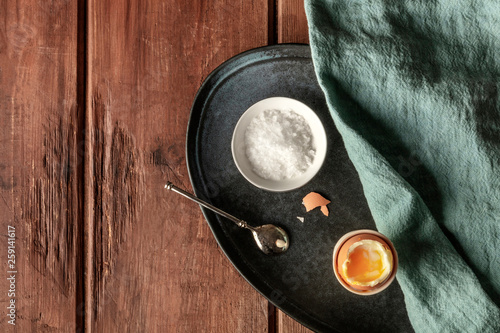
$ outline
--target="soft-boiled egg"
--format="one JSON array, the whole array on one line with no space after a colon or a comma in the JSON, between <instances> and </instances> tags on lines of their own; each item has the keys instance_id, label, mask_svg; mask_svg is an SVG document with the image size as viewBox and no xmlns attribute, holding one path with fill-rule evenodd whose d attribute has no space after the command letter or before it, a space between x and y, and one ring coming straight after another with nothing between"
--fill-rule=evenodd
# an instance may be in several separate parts
<instances>
[{"instance_id":1,"label":"soft-boiled egg","mask_svg":"<svg viewBox=\"0 0 500 333\"><path fill-rule=\"evenodd\" d=\"M354 243L349 247L346 258L342 265L342 275L349 284L356 286L364 286L373 287L386 280L391 273L392 265L392 252L377 240L364 239Z\"/></svg>"},{"instance_id":2,"label":"soft-boiled egg","mask_svg":"<svg viewBox=\"0 0 500 333\"><path fill-rule=\"evenodd\" d=\"M341 239L336 247L334 255L334 268L337 278L342 285L353 292L362 294L369 293L373 293L382 287L386 287L394 278L397 267L397 256L391 242L384 236L376 232L368 230L364 230L365 233L360 233Z\"/></svg>"}]
</instances>

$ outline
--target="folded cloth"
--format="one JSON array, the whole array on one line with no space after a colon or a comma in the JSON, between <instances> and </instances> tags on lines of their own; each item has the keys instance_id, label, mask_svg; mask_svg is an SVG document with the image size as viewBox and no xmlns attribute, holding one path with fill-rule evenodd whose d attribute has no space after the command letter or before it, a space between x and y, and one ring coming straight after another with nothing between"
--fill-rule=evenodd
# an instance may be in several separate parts
<instances>
[{"instance_id":1,"label":"folded cloth","mask_svg":"<svg viewBox=\"0 0 500 333\"><path fill-rule=\"evenodd\" d=\"M368 203L378 230L390 238L398 251L400 263L397 278L404 294L408 315L416 332L500 332L500 102L499 95L500 73L500 2L493 0L409 0L405 1L371 0L305 0L313 60L319 82L326 96L333 119L342 136L350 158L358 171Z\"/></svg>"}]
</instances>

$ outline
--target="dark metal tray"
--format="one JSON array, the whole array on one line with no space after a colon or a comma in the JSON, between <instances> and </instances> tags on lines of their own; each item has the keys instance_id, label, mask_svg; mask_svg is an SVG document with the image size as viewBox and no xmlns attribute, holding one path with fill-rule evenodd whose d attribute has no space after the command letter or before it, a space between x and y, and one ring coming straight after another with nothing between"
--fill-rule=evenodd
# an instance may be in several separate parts
<instances>
[{"instance_id":1,"label":"dark metal tray","mask_svg":"<svg viewBox=\"0 0 500 333\"><path fill-rule=\"evenodd\" d=\"M349 159L341 137L333 123L322 91L316 80L309 45L283 44L251 50L231 58L219 67L205 80L196 97L191 112L187 135L187 161L192 185L197 196L253 225L272 223L283 227L289 234L291 243L288 251L278 256L267 256L260 252L253 242L251 233L203 208L203 213L219 245L234 266L249 283L272 303L299 322L315 331L326 332L413 332L406 311L402 292L397 282L380 294L369 296L358 296L347 291L336 281L332 266L332 252L337 240L348 231L367 228L375 230L375 226L365 199L357 173ZM245 180L234 164L231 152L231 140L234 128L239 118L246 109L258 101L273 96L289 97L301 101L311 107L323 122L328 138L328 148L326 160L321 170L308 184L296 190L282 193L268 192L255 187ZM300 201L310 191L321 193L330 200L330 217L324 217L318 209L307 213ZM302 224L296 216L306 217Z\"/></svg>"}]
</instances>

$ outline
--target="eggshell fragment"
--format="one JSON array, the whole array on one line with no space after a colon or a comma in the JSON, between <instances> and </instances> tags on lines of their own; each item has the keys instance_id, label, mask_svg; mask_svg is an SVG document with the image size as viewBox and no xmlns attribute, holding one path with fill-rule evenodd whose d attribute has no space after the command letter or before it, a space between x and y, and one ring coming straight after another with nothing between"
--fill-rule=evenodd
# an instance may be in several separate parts
<instances>
[{"instance_id":1,"label":"eggshell fragment","mask_svg":"<svg viewBox=\"0 0 500 333\"><path fill-rule=\"evenodd\" d=\"M302 202L306 209L306 212L308 212L315 208L320 207L322 213L326 216L330 215L329 214L328 208L325 206L331 202L331 201L325 198L319 194L315 192L311 192L305 196L302 201Z\"/></svg>"}]
</instances>

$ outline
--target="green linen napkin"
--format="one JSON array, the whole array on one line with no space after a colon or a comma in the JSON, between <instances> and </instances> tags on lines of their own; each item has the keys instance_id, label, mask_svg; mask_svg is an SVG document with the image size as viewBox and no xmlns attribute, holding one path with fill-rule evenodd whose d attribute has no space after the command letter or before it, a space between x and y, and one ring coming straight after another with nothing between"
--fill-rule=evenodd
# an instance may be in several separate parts
<instances>
[{"instance_id":1,"label":"green linen napkin","mask_svg":"<svg viewBox=\"0 0 500 333\"><path fill-rule=\"evenodd\" d=\"M416 332L500 332L500 101L499 97L500 71L500 2L493 0L407 0L305 0L314 65L319 82L326 96L333 119L342 136L349 155L361 178L365 195L379 231L392 240L398 252L400 263L397 279L403 291L410 320Z\"/></svg>"}]
</instances>

